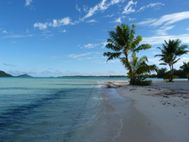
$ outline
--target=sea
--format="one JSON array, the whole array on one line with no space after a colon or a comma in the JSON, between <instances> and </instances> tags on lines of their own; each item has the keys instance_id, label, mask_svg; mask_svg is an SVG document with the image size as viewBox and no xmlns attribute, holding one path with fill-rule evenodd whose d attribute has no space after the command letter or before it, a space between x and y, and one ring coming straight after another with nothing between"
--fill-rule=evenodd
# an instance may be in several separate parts
<instances>
[{"instance_id":1,"label":"sea","mask_svg":"<svg viewBox=\"0 0 189 142\"><path fill-rule=\"evenodd\" d=\"M121 80L125 81L128 78L118 77L64 77L60 78L0 78L0 142L71 142L75 141L74 136L78 134L82 130L96 119L96 115L100 106L101 100L101 84L106 81L113 80ZM83 140L75 140L79 142Z\"/></svg>"}]
</instances>

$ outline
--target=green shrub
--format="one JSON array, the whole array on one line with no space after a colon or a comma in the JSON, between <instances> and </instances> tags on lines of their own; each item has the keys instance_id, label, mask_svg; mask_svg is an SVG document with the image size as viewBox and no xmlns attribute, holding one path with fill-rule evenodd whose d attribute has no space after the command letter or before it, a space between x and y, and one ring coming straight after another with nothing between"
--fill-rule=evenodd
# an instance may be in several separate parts
<instances>
[{"instance_id":1,"label":"green shrub","mask_svg":"<svg viewBox=\"0 0 189 142\"><path fill-rule=\"evenodd\" d=\"M148 86L152 84L152 81L150 80L135 80L135 82L130 83L131 85L144 86Z\"/></svg>"}]
</instances>

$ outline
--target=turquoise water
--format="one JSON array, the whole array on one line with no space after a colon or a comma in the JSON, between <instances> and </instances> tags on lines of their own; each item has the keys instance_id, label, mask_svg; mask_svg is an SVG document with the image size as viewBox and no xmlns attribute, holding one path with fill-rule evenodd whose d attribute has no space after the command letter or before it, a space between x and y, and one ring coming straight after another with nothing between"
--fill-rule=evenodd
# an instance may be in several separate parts
<instances>
[{"instance_id":1,"label":"turquoise water","mask_svg":"<svg viewBox=\"0 0 189 142\"><path fill-rule=\"evenodd\" d=\"M97 84L101 82L115 79L116 80L122 80L122 78L27 78L1 78L0 81L0 142L10 142L43 141L64 142L71 141L73 135L77 133L80 129L95 119L95 115L96 113L101 99L100 98L101 91Z\"/></svg>"}]
</instances>

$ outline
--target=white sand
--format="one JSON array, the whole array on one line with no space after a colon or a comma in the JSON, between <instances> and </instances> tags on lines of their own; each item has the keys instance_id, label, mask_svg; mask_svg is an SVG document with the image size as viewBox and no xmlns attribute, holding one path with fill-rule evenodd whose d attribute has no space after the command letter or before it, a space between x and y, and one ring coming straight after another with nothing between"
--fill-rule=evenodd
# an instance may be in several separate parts
<instances>
[{"instance_id":1,"label":"white sand","mask_svg":"<svg viewBox=\"0 0 189 142\"><path fill-rule=\"evenodd\" d=\"M136 87L128 86L121 88L117 89L117 92L122 96L128 97L133 100L133 107L131 112L129 116L130 118L126 130L129 131L128 140L126 137L125 141L136 142L138 141L143 142L151 141L164 142L189 142L189 99L185 99L189 94L188 88L189 86L189 82L183 81L178 81L180 82L175 82L171 84L162 82L156 82L150 87ZM170 94L169 97L165 94ZM184 92L186 94L181 94ZM171 94L175 95L170 96Z\"/></svg>"},{"instance_id":2,"label":"white sand","mask_svg":"<svg viewBox=\"0 0 189 142\"><path fill-rule=\"evenodd\" d=\"M96 115L96 119L89 124L77 133L73 141L80 142L189 142L189 98L188 100L189 93L187 89L188 82L176 82L172 84L167 84L163 82L155 82L152 86L148 87L143 87L129 86L128 83L118 81L118 82L113 81L103 85L105 86L101 88L102 94L100 100L99 109ZM170 85L167 88L166 85Z\"/></svg>"},{"instance_id":3,"label":"white sand","mask_svg":"<svg viewBox=\"0 0 189 142\"><path fill-rule=\"evenodd\" d=\"M152 83L152 87L156 88L165 89L163 88L168 89L179 91L187 91L189 94L189 81L186 80L186 81L179 80L181 81L178 80L174 82L169 82L159 81L155 81Z\"/></svg>"}]
</instances>

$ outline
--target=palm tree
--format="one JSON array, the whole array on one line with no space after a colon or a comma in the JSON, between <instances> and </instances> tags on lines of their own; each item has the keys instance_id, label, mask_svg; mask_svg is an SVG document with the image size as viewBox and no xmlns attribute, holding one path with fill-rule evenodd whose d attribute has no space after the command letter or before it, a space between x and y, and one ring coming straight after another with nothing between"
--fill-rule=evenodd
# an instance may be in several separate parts
<instances>
[{"instance_id":1,"label":"palm tree","mask_svg":"<svg viewBox=\"0 0 189 142\"><path fill-rule=\"evenodd\" d=\"M119 59L128 70L128 76L130 79L130 84L135 85L136 83L136 79L138 79L140 75L146 72L147 68L149 69L147 64L146 63L147 59L146 61L143 60L144 56L143 58L138 60L137 56L136 58L136 53L142 50L148 49L151 48L151 45L147 44L140 44L141 40L142 42L142 37L140 36L135 36L135 28L133 24L130 28L130 26L122 24L116 27L115 31L111 31L109 34L109 38L107 40L106 48L112 51L110 52L105 52L104 55L105 56L107 57L107 61L114 59ZM132 61L128 59L131 57L133 59ZM138 69L135 69L136 65Z\"/></svg>"},{"instance_id":2,"label":"palm tree","mask_svg":"<svg viewBox=\"0 0 189 142\"><path fill-rule=\"evenodd\" d=\"M186 76L188 79L189 82L189 61L188 63L184 62L182 66L180 67L186 75Z\"/></svg>"},{"instance_id":3,"label":"palm tree","mask_svg":"<svg viewBox=\"0 0 189 142\"><path fill-rule=\"evenodd\" d=\"M132 58L130 62L131 68L132 71L128 73L128 75L131 79L132 78L130 82L132 83L130 84L143 84L140 82L144 81L144 80L148 74L152 71L155 71L156 70L156 66L154 65L149 65L147 64L148 60L146 56L140 57L142 58L137 57L136 53L134 51L132 54Z\"/></svg>"},{"instance_id":4,"label":"palm tree","mask_svg":"<svg viewBox=\"0 0 189 142\"><path fill-rule=\"evenodd\" d=\"M178 39L176 40L170 40L167 42L166 40L165 42L162 46L162 48L158 48L161 50L161 54L155 55L159 57L160 57L160 61L162 61L164 62L160 64L163 65L168 65L170 69L169 80L169 82L172 82L173 81L174 69L174 64L180 60L179 56L183 56L182 55L187 53L189 51L185 50L187 49L187 46L185 45L181 45L181 41Z\"/></svg>"}]
</instances>

